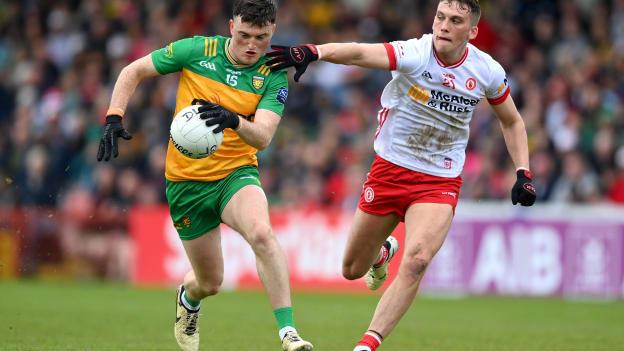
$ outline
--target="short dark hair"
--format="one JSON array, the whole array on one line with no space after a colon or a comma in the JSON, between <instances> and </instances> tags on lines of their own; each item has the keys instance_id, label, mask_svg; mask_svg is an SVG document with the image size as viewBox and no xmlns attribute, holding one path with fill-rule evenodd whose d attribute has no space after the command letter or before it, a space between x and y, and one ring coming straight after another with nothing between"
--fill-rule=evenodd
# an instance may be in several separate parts
<instances>
[{"instance_id":1,"label":"short dark hair","mask_svg":"<svg viewBox=\"0 0 624 351\"><path fill-rule=\"evenodd\" d=\"M235 0L233 7L233 18L240 16L242 21L260 27L264 26L270 23L271 24L275 23L277 8L275 2L272 0Z\"/></svg>"},{"instance_id":2,"label":"short dark hair","mask_svg":"<svg viewBox=\"0 0 624 351\"><path fill-rule=\"evenodd\" d=\"M479 21L481 14L481 10L479 0L440 0L440 2L446 2L450 4L454 2L457 2L461 8L466 8L469 10L472 20L473 25L476 25Z\"/></svg>"}]
</instances>

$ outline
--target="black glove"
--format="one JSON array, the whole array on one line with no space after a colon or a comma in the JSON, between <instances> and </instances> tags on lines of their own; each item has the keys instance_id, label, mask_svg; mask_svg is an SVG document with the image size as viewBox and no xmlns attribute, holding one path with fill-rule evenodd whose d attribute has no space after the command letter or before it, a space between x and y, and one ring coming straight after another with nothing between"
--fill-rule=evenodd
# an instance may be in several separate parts
<instances>
[{"instance_id":1,"label":"black glove","mask_svg":"<svg viewBox=\"0 0 624 351\"><path fill-rule=\"evenodd\" d=\"M530 171L524 169L520 169L516 171L517 176L517 180L512 188L511 197L513 205L519 203L523 206L532 206L536 199L536 193L534 185L532 183L532 175Z\"/></svg>"},{"instance_id":2,"label":"black glove","mask_svg":"<svg viewBox=\"0 0 624 351\"><path fill-rule=\"evenodd\" d=\"M225 128L237 129L240 123L239 115L226 109L219 105L202 100L196 99L192 101L194 105L197 101L201 105L198 109L201 119L206 121L206 126L219 125L212 131L216 134L222 132Z\"/></svg>"},{"instance_id":3,"label":"black glove","mask_svg":"<svg viewBox=\"0 0 624 351\"><path fill-rule=\"evenodd\" d=\"M318 60L319 56L316 46L312 44L304 44L306 45L294 46L290 46L272 45L271 47L274 51L269 52L265 55L272 58L266 62L266 65L270 67L271 71L275 71L290 67L295 67L296 71L294 79L297 83L300 77L306 70L308 65L312 62Z\"/></svg>"},{"instance_id":4,"label":"black glove","mask_svg":"<svg viewBox=\"0 0 624 351\"><path fill-rule=\"evenodd\" d=\"M114 158L118 157L118 138L120 137L126 140L132 139L132 135L124 128L121 122L122 117L118 115L110 115L106 117L106 123L103 129L103 134L99 146L97 156L97 161L105 160L103 161L109 161L111 157L111 151Z\"/></svg>"}]
</instances>

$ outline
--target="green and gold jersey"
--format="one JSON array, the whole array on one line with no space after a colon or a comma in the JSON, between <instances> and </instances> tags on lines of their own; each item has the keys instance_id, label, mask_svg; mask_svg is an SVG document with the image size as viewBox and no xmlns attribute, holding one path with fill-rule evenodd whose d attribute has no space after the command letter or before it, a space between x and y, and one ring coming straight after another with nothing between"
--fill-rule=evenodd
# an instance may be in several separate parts
<instances>
[{"instance_id":1,"label":"green and gold jersey","mask_svg":"<svg viewBox=\"0 0 624 351\"><path fill-rule=\"evenodd\" d=\"M188 105L196 98L216 103L233 112L246 116L254 115L257 109L270 110L282 116L288 92L286 71L271 72L265 64L267 58L263 57L255 64L248 66L236 65L226 49L229 44L230 38L219 36L208 37L196 36L174 42L161 49L152 52L151 57L157 71L161 74L166 74L181 71L176 100L175 114ZM225 128L223 142L217 151L211 156L201 159L187 158L175 149L170 140L168 146L165 176L170 181L196 180L203 181L212 181L224 178L237 168L246 165L257 165L256 149L243 141L236 132Z\"/></svg>"}]
</instances>

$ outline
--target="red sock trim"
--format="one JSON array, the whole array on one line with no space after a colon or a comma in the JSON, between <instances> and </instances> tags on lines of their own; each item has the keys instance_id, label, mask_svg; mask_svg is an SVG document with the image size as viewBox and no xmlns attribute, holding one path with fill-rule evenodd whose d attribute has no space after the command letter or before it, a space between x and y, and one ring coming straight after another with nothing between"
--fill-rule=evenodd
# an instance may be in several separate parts
<instances>
[{"instance_id":1,"label":"red sock trim","mask_svg":"<svg viewBox=\"0 0 624 351\"><path fill-rule=\"evenodd\" d=\"M370 351L374 351L380 346L381 342L381 341L378 336L372 334L367 332L363 336L361 340L356 344L359 346L367 346L372 350Z\"/></svg>"},{"instance_id":2,"label":"red sock trim","mask_svg":"<svg viewBox=\"0 0 624 351\"><path fill-rule=\"evenodd\" d=\"M389 255L389 251L385 246L381 246L383 247L380 250L380 259L372 266L377 267L378 267L382 265L387 259Z\"/></svg>"},{"instance_id":3,"label":"red sock trim","mask_svg":"<svg viewBox=\"0 0 624 351\"><path fill-rule=\"evenodd\" d=\"M382 342L384 338L383 337L381 334L374 330L370 330L370 328L365 334L371 335L372 336L376 338L379 342L380 343Z\"/></svg>"}]
</instances>

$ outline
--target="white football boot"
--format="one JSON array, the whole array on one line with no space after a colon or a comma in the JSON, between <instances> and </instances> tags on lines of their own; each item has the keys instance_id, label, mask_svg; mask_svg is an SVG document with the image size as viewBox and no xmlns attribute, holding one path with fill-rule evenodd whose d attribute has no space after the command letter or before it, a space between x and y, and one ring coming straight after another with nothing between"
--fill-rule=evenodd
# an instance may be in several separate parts
<instances>
[{"instance_id":1,"label":"white football boot","mask_svg":"<svg viewBox=\"0 0 624 351\"><path fill-rule=\"evenodd\" d=\"M282 347L284 351L313 351L313 345L309 342L304 340L298 335L296 331L288 331L282 340Z\"/></svg>"},{"instance_id":2,"label":"white football boot","mask_svg":"<svg viewBox=\"0 0 624 351\"><path fill-rule=\"evenodd\" d=\"M368 271L365 276L366 282L368 289L372 290L376 290L384 283L387 278L388 274L388 265L390 261L398 250L399 248L399 244L396 238L390 235L383 245L388 251L388 256L382 264L378 266L372 266Z\"/></svg>"},{"instance_id":3,"label":"white football boot","mask_svg":"<svg viewBox=\"0 0 624 351\"><path fill-rule=\"evenodd\" d=\"M181 303L181 297L184 290L183 284L176 290L176 316L174 328L174 334L179 347L184 351L199 351L199 328L198 324L199 320L199 310L195 311L190 311Z\"/></svg>"}]
</instances>

